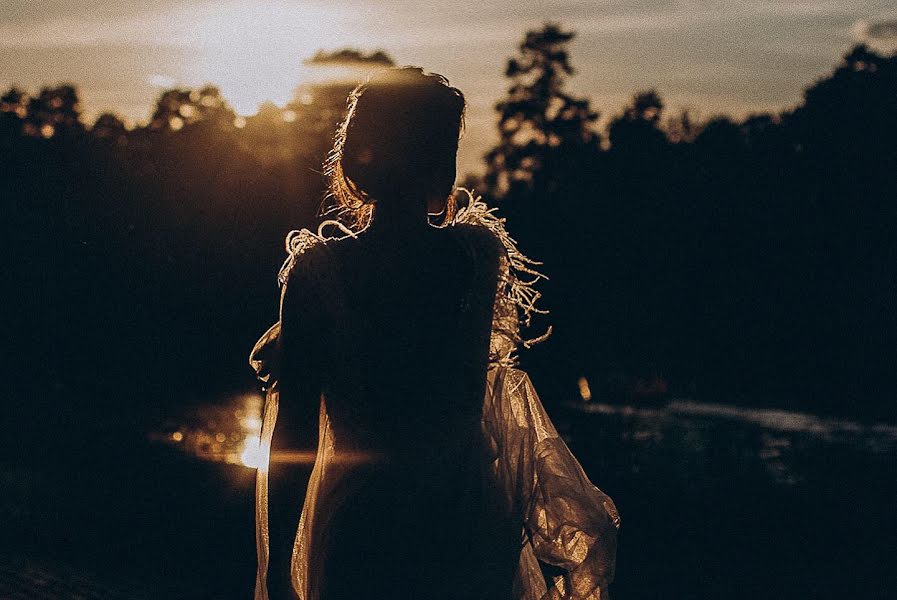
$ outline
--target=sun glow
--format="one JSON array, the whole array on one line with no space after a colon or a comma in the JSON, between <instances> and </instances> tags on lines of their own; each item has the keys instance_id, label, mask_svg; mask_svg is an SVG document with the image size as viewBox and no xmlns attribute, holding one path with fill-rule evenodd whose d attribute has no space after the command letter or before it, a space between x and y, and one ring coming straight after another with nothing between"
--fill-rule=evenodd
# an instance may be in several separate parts
<instances>
[{"instance_id":1,"label":"sun glow","mask_svg":"<svg viewBox=\"0 0 897 600\"><path fill-rule=\"evenodd\" d=\"M267 449L262 447L260 438L257 436L248 436L245 441L243 449L240 456L240 460L243 465L252 468L259 468L267 463L267 457L268 453Z\"/></svg>"},{"instance_id":2,"label":"sun glow","mask_svg":"<svg viewBox=\"0 0 897 600\"><path fill-rule=\"evenodd\" d=\"M191 42L202 51L196 71L199 78L220 88L224 97L241 116L255 115L260 104L269 101L282 108L292 98L297 85L308 80L312 69L302 63L320 48L330 48L350 41L349 32L342 29L346 16L339 8L316 3L264 2L242 0L203 15L191 33Z\"/></svg>"}]
</instances>

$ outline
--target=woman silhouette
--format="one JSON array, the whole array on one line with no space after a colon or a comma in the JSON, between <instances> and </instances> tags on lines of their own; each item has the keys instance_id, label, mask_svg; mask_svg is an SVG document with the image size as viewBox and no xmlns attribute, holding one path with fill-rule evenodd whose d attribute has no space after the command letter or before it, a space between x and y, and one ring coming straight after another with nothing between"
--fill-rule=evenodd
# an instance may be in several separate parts
<instances>
[{"instance_id":1,"label":"woman silhouette","mask_svg":"<svg viewBox=\"0 0 897 600\"><path fill-rule=\"evenodd\" d=\"M303 230L288 237L289 256L282 270L280 320L258 342L250 360L268 388L262 442L269 445L278 405L319 417L318 449L292 553L291 586L302 600L414 598L418 599L603 598L613 573L618 516L611 500L590 483L551 425L525 373L513 368L519 318L528 321L539 293L516 275L525 271L539 278L490 210L475 199L458 212L449 199L456 173L456 156L465 105L463 95L442 77L412 67L383 70L353 92L328 165L331 195L342 208L342 223L329 221L345 234L335 238ZM257 516L259 561L256 600L267 598L266 573L268 563L267 466L259 468ZM427 210L445 209L443 226L431 226ZM539 561L555 568L555 578L543 576Z\"/></svg>"}]
</instances>

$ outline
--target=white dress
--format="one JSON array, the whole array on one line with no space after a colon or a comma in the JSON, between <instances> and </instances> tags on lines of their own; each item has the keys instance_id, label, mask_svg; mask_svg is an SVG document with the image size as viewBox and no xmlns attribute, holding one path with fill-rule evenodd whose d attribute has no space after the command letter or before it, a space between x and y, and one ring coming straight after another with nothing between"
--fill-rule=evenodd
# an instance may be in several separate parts
<instances>
[{"instance_id":1,"label":"white dress","mask_svg":"<svg viewBox=\"0 0 897 600\"><path fill-rule=\"evenodd\" d=\"M483 202L471 196L468 206L458 212L449 226L466 222L488 228L502 243L506 251L500 263L499 289L495 299L489 365L482 408L481 431L490 459L492 479L520 524L522 542L513 588L513 600L600 600L608 597L608 587L614 576L617 534L621 520L612 499L592 484L552 424L527 374L515 366L514 352L519 345L527 347L545 338L524 341L519 334L521 322L528 326L532 315L541 311L534 306L540 295L532 285L543 276L532 268L537 264L523 256L505 230L502 219L496 218ZM300 600L318 600L310 566L310 533L345 470L339 463L354 459L340 454L324 400L320 403L318 448L292 553L291 581ZM279 321L258 340L249 361L266 387L266 394L261 441L264 456L268 456L281 393L268 368L280 334ZM268 600L266 581L269 555L267 457L257 471L256 510L256 531L258 562L255 600ZM288 237L289 263L313 245L327 242L325 236L303 230ZM555 567L561 574L547 581L539 562Z\"/></svg>"}]
</instances>

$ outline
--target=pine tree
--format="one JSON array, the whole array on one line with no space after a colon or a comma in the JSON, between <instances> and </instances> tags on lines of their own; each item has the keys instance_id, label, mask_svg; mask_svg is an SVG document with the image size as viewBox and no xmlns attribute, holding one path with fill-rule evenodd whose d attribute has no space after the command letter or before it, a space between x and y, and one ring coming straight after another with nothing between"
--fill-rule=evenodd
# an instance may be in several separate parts
<instances>
[{"instance_id":1,"label":"pine tree","mask_svg":"<svg viewBox=\"0 0 897 600\"><path fill-rule=\"evenodd\" d=\"M528 31L519 47L520 56L509 59L505 75L513 81L507 97L498 103L500 143L486 155L487 171L485 183L491 196L518 204L556 190L561 163L590 150L597 154L599 139L593 127L599 115L591 109L588 100L574 97L563 90L569 76L574 74L567 48L576 33L562 30L558 24L548 23L541 30Z\"/></svg>"}]
</instances>

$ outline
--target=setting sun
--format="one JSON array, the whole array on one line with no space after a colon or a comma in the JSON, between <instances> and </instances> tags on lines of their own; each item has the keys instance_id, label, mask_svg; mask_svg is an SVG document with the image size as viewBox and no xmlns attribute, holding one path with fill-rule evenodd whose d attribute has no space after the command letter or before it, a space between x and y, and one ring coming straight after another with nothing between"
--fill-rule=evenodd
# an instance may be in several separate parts
<instances>
[{"instance_id":1,"label":"setting sun","mask_svg":"<svg viewBox=\"0 0 897 600\"><path fill-rule=\"evenodd\" d=\"M203 82L214 82L221 90L224 97L240 115L248 116L256 113L260 103L271 102L281 107L292 98L296 85L318 75L313 68L303 65L303 60L319 49L333 45L333 29L339 29L340 12L338 8L319 5L300 6L293 3L277 2L260 3L246 1L231 4L226 8L200 17L191 42L201 49L195 76Z\"/></svg>"}]
</instances>

